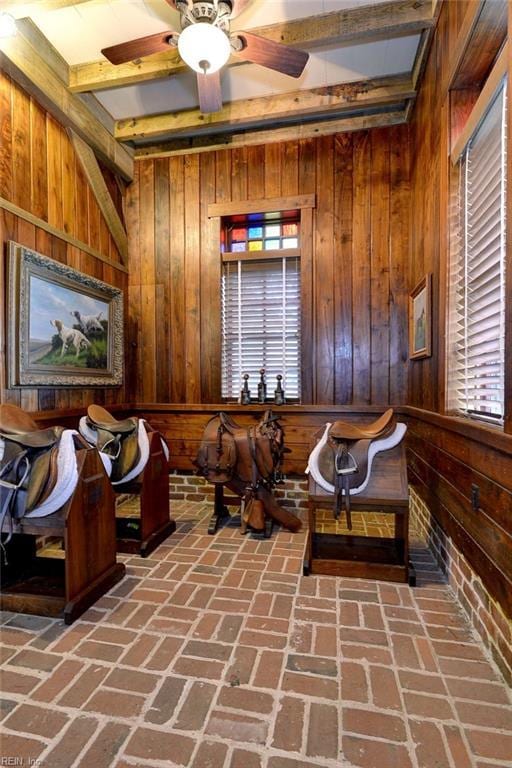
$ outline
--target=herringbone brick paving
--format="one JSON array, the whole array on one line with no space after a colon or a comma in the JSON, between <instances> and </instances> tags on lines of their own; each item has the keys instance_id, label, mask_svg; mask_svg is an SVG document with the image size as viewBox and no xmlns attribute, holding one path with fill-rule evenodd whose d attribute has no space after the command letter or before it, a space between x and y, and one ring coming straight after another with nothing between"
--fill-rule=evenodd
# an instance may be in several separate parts
<instances>
[{"instance_id":1,"label":"herringbone brick paving","mask_svg":"<svg viewBox=\"0 0 512 768\"><path fill-rule=\"evenodd\" d=\"M179 529L148 560L126 556L127 577L69 628L56 620L15 614L2 615L2 741L0 765L39 765L48 768L119 768L179 765L199 768L504 768L512 765L512 709L506 686L474 637L427 549L418 545L413 552L420 581L417 589L381 582L301 575L305 533L274 532L271 540L241 536L235 524L206 536L207 505L182 502L172 505Z\"/></svg>"}]
</instances>

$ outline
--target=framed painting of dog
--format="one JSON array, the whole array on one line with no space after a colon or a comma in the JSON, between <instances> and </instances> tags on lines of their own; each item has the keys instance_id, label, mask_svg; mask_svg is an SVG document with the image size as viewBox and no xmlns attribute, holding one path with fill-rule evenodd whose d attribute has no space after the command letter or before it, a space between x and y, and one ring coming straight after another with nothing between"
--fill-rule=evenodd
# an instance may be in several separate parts
<instances>
[{"instance_id":1,"label":"framed painting of dog","mask_svg":"<svg viewBox=\"0 0 512 768\"><path fill-rule=\"evenodd\" d=\"M7 295L8 321L8 378L10 387L67 386L117 386L123 383L123 298L121 290L49 258L14 242L8 243Z\"/></svg>"}]
</instances>

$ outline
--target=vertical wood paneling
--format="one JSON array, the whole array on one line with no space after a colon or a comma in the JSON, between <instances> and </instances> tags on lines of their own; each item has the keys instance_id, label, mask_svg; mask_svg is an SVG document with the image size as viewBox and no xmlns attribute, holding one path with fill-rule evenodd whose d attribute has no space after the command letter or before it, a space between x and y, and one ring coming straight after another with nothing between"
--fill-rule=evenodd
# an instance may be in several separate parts
<instances>
[{"instance_id":1,"label":"vertical wood paneling","mask_svg":"<svg viewBox=\"0 0 512 768\"><path fill-rule=\"evenodd\" d=\"M232 152L232 176L231 183L232 191L231 200L246 200L248 195L247 162L247 147L236 148Z\"/></svg>"},{"instance_id":2,"label":"vertical wood paneling","mask_svg":"<svg viewBox=\"0 0 512 768\"><path fill-rule=\"evenodd\" d=\"M390 229L389 252L390 306L389 349L390 353L389 370L390 403L405 404L407 393L408 355L408 299L409 275L408 263L404 262L401 269L395 269L396 253L407 253L409 248L409 237L410 219L409 202L410 198L408 126L398 126L391 129L390 142Z\"/></svg>"},{"instance_id":3,"label":"vertical wood paneling","mask_svg":"<svg viewBox=\"0 0 512 768\"><path fill-rule=\"evenodd\" d=\"M232 173L231 168L232 152L228 150L222 150L215 153L216 155L216 202L230 201L232 198Z\"/></svg>"},{"instance_id":4,"label":"vertical wood paneling","mask_svg":"<svg viewBox=\"0 0 512 768\"><path fill-rule=\"evenodd\" d=\"M140 278L143 294L154 296L156 334L140 332L142 380L135 399L146 401L153 391L161 399L169 382L172 402L219 402L221 389L220 268L220 220L207 218L208 203L316 193L316 208L302 211L301 314L302 356L302 402L333 404L403 402L406 383L407 355L405 312L408 288L403 265L407 262L408 176L407 129L400 132L383 130L305 140L137 162L140 203L138 231L128 222L130 238L139 237L138 254L144 276L130 270L130 281L134 291ZM157 344L156 361L158 382L152 382L152 351L144 354L146 344ZM170 317L170 358L166 364L164 317ZM151 259L155 270L153 292L147 283ZM166 217L169 229L169 254L161 239L166 237ZM164 287L166 257L169 263L169 286ZM142 305L141 314L149 322L150 316ZM401 146L390 151L395 139ZM169 179L164 167L169 162Z\"/></svg>"},{"instance_id":5,"label":"vertical wood paneling","mask_svg":"<svg viewBox=\"0 0 512 768\"><path fill-rule=\"evenodd\" d=\"M298 190L298 155L299 147L297 142L285 142L280 145L281 165L281 196L295 195Z\"/></svg>"},{"instance_id":6,"label":"vertical wood paneling","mask_svg":"<svg viewBox=\"0 0 512 768\"><path fill-rule=\"evenodd\" d=\"M279 144L267 144L265 147L265 159L264 163L265 177L265 191L264 198L281 197L281 157Z\"/></svg>"},{"instance_id":7,"label":"vertical wood paneling","mask_svg":"<svg viewBox=\"0 0 512 768\"><path fill-rule=\"evenodd\" d=\"M200 235L199 154L193 154L185 158L185 262L185 358L187 393L187 398L194 402L199 402L201 397L200 374L201 361L200 334L200 283L201 279L200 262Z\"/></svg>"},{"instance_id":8,"label":"vertical wood paneling","mask_svg":"<svg viewBox=\"0 0 512 768\"><path fill-rule=\"evenodd\" d=\"M301 351L302 355L301 366L301 392L303 402L316 402L316 388L315 365L316 355L315 346L314 281L315 275L313 266L315 250L314 223L316 212L311 209L304 209L301 216ZM310 194L316 192L316 156L317 142L313 139L299 140L299 194Z\"/></svg>"},{"instance_id":9,"label":"vertical wood paneling","mask_svg":"<svg viewBox=\"0 0 512 768\"><path fill-rule=\"evenodd\" d=\"M12 135L13 157L13 203L25 209L30 208L31 202L30 167L30 99L25 92L17 88L12 91Z\"/></svg>"},{"instance_id":10,"label":"vertical wood paneling","mask_svg":"<svg viewBox=\"0 0 512 768\"><path fill-rule=\"evenodd\" d=\"M172 157L170 161L170 202L171 218L170 222L171 266L171 346L172 350L171 377L171 401L177 403L186 402L185 347L185 326L186 322L185 307L185 244L184 221L185 210L184 189L184 157Z\"/></svg>"},{"instance_id":11,"label":"vertical wood paneling","mask_svg":"<svg viewBox=\"0 0 512 768\"><path fill-rule=\"evenodd\" d=\"M265 145L258 145L256 146L251 146L247 148L248 168L248 199L261 199L265 197Z\"/></svg>"},{"instance_id":12,"label":"vertical wood paneling","mask_svg":"<svg viewBox=\"0 0 512 768\"><path fill-rule=\"evenodd\" d=\"M201 310L201 335L200 339L201 351L201 402L213 403L218 401L221 388L221 304L220 295L221 265L219 252L220 222L218 218L208 219L208 204L216 200L215 154L206 152L200 158L201 200L201 289L200 308L208 307L208 312ZM245 183L247 183L247 165L245 161Z\"/></svg>"},{"instance_id":13,"label":"vertical wood paneling","mask_svg":"<svg viewBox=\"0 0 512 768\"><path fill-rule=\"evenodd\" d=\"M136 163L134 169L134 182L127 188L126 203L126 224L130 234L128 241L128 264L130 279L128 288L127 313L125 320L125 330L127 337L126 369L127 373L126 382L127 400L134 401L142 390L142 385L141 381L142 369L140 362L140 354L142 342L140 331L140 309L141 305L140 270L141 265L139 252L140 246L140 211L139 200L140 192L139 175L142 164Z\"/></svg>"},{"instance_id":14,"label":"vertical wood paneling","mask_svg":"<svg viewBox=\"0 0 512 768\"><path fill-rule=\"evenodd\" d=\"M444 3L436 30L410 127L411 186L410 273L410 288L414 287L425 273L432 273L433 305L433 334L432 357L413 361L409 367L409 381L407 402L417 407L443 412L445 407L445 320L447 273L447 254L449 246L448 192L450 187L449 168L450 143L457 137L477 94L470 91L453 92L450 96L441 92L438 84L445 80L451 66L451 55L469 3Z\"/></svg>"},{"instance_id":15,"label":"vertical wood paneling","mask_svg":"<svg viewBox=\"0 0 512 768\"><path fill-rule=\"evenodd\" d=\"M140 241L139 249L141 264L140 276L141 294L141 314L140 318L141 336L141 355L140 360L142 367L142 401L147 402L154 402L156 398L156 321L155 288L155 203L154 164L151 160L141 164L139 181L140 185L140 221L139 225Z\"/></svg>"},{"instance_id":16,"label":"vertical wood paneling","mask_svg":"<svg viewBox=\"0 0 512 768\"><path fill-rule=\"evenodd\" d=\"M334 403L334 268L333 258L334 252L333 232L334 219L333 215L334 205L334 137L328 136L318 139L317 158L317 178L322 181L317 187L316 230L316 243L314 264L315 280L314 310L316 321L316 358L315 362L316 384L316 402L322 404Z\"/></svg>"},{"instance_id":17,"label":"vertical wood paneling","mask_svg":"<svg viewBox=\"0 0 512 768\"><path fill-rule=\"evenodd\" d=\"M75 155L70 141L66 134L62 134L61 137L62 188L63 212L63 227L64 231L75 236L76 212L76 203L75 196L76 192L75 173ZM108 253L108 249L106 250L103 245L99 248L102 253Z\"/></svg>"},{"instance_id":18,"label":"vertical wood paneling","mask_svg":"<svg viewBox=\"0 0 512 768\"><path fill-rule=\"evenodd\" d=\"M352 293L353 233L353 134L342 134L335 138L334 203L334 335L335 343L334 402L341 404L348 404L352 402L353 369L352 364L352 351L353 347L352 324L353 297Z\"/></svg>"},{"instance_id":19,"label":"vertical wood paneling","mask_svg":"<svg viewBox=\"0 0 512 768\"><path fill-rule=\"evenodd\" d=\"M31 212L44 220L48 218L48 184L46 158L47 154L46 138L46 113L32 98L30 106L30 147L31 167L30 171L31 187Z\"/></svg>"},{"instance_id":20,"label":"vertical wood paneling","mask_svg":"<svg viewBox=\"0 0 512 768\"><path fill-rule=\"evenodd\" d=\"M389 237L389 203L390 199L389 178L389 142L385 140L381 129L371 131L372 170L371 175L371 226L372 236L371 259L371 353L370 357L371 375L371 402L389 402Z\"/></svg>"},{"instance_id":21,"label":"vertical wood paneling","mask_svg":"<svg viewBox=\"0 0 512 768\"><path fill-rule=\"evenodd\" d=\"M12 120L11 95L11 81L7 78L0 76L0 195L8 200L12 199Z\"/></svg>"},{"instance_id":22,"label":"vertical wood paneling","mask_svg":"<svg viewBox=\"0 0 512 768\"><path fill-rule=\"evenodd\" d=\"M354 314L353 343L353 404L370 404L370 317L371 305L370 282L371 229L370 212L370 181L371 157L371 140L368 132L354 136L353 223L353 248L354 258L352 268L353 295L357 298L357 309Z\"/></svg>"},{"instance_id":23,"label":"vertical wood paneling","mask_svg":"<svg viewBox=\"0 0 512 768\"><path fill-rule=\"evenodd\" d=\"M158 341L156 348L156 365L158 373L156 380L156 402L170 402L170 369L169 362L171 358L170 333L170 242L169 237L170 203L169 161L166 157L155 161L155 259L156 303L158 310L156 314L156 337Z\"/></svg>"},{"instance_id":24,"label":"vertical wood paneling","mask_svg":"<svg viewBox=\"0 0 512 768\"><path fill-rule=\"evenodd\" d=\"M88 223L89 189L85 178L76 171L75 157L63 128L5 74L0 73L0 196L90 245L100 246L105 254L119 260L117 250L112 250L107 238L92 243ZM126 290L128 281L126 275L112 268L104 269L104 263L21 218L0 210L0 246L3 258L6 252L6 241L13 240L59 261L77 268ZM73 388L56 390L51 388L7 390L5 313L0 318L0 402L13 402L29 410L81 407L93 401L102 402L105 398L102 389ZM124 388L114 388L108 391L110 402L123 402L127 400ZM0 273L0 293L3 302L6 295L5 282L5 258ZM97 221L98 234L103 224L103 218L98 214Z\"/></svg>"},{"instance_id":25,"label":"vertical wood paneling","mask_svg":"<svg viewBox=\"0 0 512 768\"><path fill-rule=\"evenodd\" d=\"M57 122L51 118L47 118L46 124L47 130L47 162L48 184L48 222L57 228L63 229L63 209L61 147L61 129Z\"/></svg>"}]
</instances>

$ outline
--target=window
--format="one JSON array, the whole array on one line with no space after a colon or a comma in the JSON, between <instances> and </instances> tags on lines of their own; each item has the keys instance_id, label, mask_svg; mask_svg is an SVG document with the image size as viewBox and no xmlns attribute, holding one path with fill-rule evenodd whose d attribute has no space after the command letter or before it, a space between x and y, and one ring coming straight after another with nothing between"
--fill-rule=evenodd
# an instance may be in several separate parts
<instances>
[{"instance_id":1,"label":"window","mask_svg":"<svg viewBox=\"0 0 512 768\"><path fill-rule=\"evenodd\" d=\"M449 407L469 415L502 423L504 412L504 337L505 271L506 87L503 83L476 130L471 137L459 163L458 236L451 266L450 295L450 336L448 370Z\"/></svg>"},{"instance_id":2,"label":"window","mask_svg":"<svg viewBox=\"0 0 512 768\"><path fill-rule=\"evenodd\" d=\"M273 393L278 373L283 376L283 386L287 400L297 400L300 395L300 286L299 223L297 217L287 218L281 214L260 214L251 220L224 222L224 242L226 250L222 255L222 397L238 399L243 383L243 374L248 372L250 392L255 399L260 368L265 368L269 398Z\"/></svg>"}]
</instances>

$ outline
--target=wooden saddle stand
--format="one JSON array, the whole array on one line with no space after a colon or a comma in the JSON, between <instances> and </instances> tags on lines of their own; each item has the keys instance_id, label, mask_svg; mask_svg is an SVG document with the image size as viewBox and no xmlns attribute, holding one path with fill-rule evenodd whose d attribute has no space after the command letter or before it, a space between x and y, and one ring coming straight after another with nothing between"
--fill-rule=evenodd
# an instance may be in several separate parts
<instances>
[{"instance_id":1,"label":"wooden saddle stand","mask_svg":"<svg viewBox=\"0 0 512 768\"><path fill-rule=\"evenodd\" d=\"M394 423L392 408L372 423L366 426L340 421L327 425L314 435L308 468L309 476L308 500L309 520L309 532L305 566L305 573L325 574L392 581L407 582L414 587L415 574L409 559L409 501L404 438L406 425ZM386 537L317 532L316 517L317 510L331 508L336 521L344 509L348 531L352 529L351 511L374 512L394 515L394 537Z\"/></svg>"},{"instance_id":2,"label":"wooden saddle stand","mask_svg":"<svg viewBox=\"0 0 512 768\"><path fill-rule=\"evenodd\" d=\"M140 513L127 516L122 514L123 504L116 511L117 552L132 553L146 557L170 535L176 530L176 523L169 515L168 455L165 451L161 435L146 423L134 417L118 421L105 409L97 405L90 405L85 420L81 420L80 429L86 438L94 443L100 452L108 456L112 467L110 477L115 494L138 495L140 502Z\"/></svg>"},{"instance_id":3,"label":"wooden saddle stand","mask_svg":"<svg viewBox=\"0 0 512 768\"><path fill-rule=\"evenodd\" d=\"M214 534L222 520L230 516L226 504L241 504L241 533L246 533L248 527L263 532L265 538L271 537L273 520L292 531L299 530L301 521L279 505L272 492L275 485L280 479L280 469L285 448L282 428L271 411L267 411L259 423L248 428L238 426L226 413L222 412L210 419L205 428L198 454L194 462L198 474L215 484L215 507L208 529L208 534ZM235 498L225 498L224 487L235 494Z\"/></svg>"},{"instance_id":4,"label":"wooden saddle stand","mask_svg":"<svg viewBox=\"0 0 512 768\"><path fill-rule=\"evenodd\" d=\"M0 410L0 434L2 438L2 457L0 475L3 508L2 533L8 539L2 544L1 561L2 591L0 597L0 606L5 610L64 618L66 625L71 623L125 575L125 566L116 562L116 543L114 505L114 495L97 451L87 446L76 432L68 431L72 480L68 487L73 488L64 504L49 514L42 514L45 502L51 510L50 501L58 483L66 485L66 479L59 453L63 432L61 428L40 430L28 415L14 405L1 405ZM38 537L60 537L63 541L63 558L43 557L37 549Z\"/></svg>"}]
</instances>

